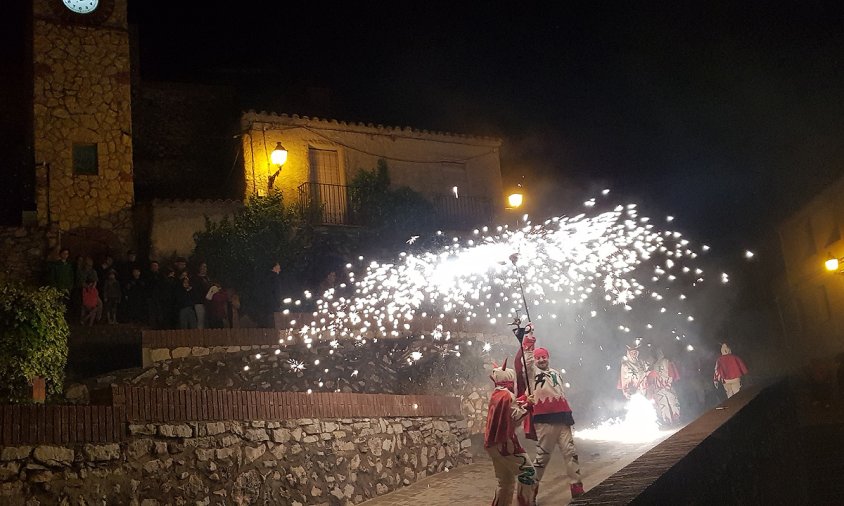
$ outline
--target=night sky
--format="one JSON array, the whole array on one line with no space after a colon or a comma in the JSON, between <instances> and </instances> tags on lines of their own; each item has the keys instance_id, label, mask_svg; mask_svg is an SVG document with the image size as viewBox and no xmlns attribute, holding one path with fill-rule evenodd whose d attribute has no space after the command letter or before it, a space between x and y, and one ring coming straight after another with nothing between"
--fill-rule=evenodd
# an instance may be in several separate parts
<instances>
[{"instance_id":1,"label":"night sky","mask_svg":"<svg viewBox=\"0 0 844 506\"><path fill-rule=\"evenodd\" d=\"M757 3L750 5L704 5L700 2L609 2L600 6L539 3L444 4L392 2L376 9L370 1L336 5L275 2L220 5L154 0L130 0L130 19L139 33L141 74L144 79L226 83L238 86L243 108L313 115L302 91L310 86L331 90L330 117L343 120L503 137L502 170L506 182L524 179L527 194L540 216L567 211L607 186L618 199L641 203L651 215L676 215L678 228L727 249L752 248L761 235L843 171L844 161L844 76L840 64L844 53L844 11L839 2Z\"/></svg>"}]
</instances>

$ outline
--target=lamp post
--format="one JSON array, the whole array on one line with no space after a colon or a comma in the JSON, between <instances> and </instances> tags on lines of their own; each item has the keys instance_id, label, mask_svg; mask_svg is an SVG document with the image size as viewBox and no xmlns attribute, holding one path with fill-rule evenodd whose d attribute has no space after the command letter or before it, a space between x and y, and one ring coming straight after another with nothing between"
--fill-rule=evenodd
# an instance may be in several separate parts
<instances>
[{"instance_id":1,"label":"lamp post","mask_svg":"<svg viewBox=\"0 0 844 506\"><path fill-rule=\"evenodd\" d=\"M517 229L519 225L518 207L519 208L524 204L524 196L519 190L510 194L507 198L508 206L506 209L510 210L514 210L516 214L516 218L515 225Z\"/></svg>"},{"instance_id":2,"label":"lamp post","mask_svg":"<svg viewBox=\"0 0 844 506\"><path fill-rule=\"evenodd\" d=\"M288 154L287 150L283 146L280 141L279 141L270 155L270 164L271 162L270 170L273 165L277 165L278 169L272 174L268 176L267 189L268 194L272 192L275 180L280 173L287 160Z\"/></svg>"}]
</instances>

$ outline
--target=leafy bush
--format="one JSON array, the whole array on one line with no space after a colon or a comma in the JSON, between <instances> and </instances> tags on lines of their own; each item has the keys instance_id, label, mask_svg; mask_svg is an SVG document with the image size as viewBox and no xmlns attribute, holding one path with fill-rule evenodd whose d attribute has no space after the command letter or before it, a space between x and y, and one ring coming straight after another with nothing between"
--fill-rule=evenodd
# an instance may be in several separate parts
<instances>
[{"instance_id":1,"label":"leafy bush","mask_svg":"<svg viewBox=\"0 0 844 506\"><path fill-rule=\"evenodd\" d=\"M22 401L30 398L29 382L35 377L45 377L49 394L62 393L68 350L67 342L69 331L64 315L63 294L52 287L28 288L15 284L0 285L0 398L6 401Z\"/></svg>"},{"instance_id":2,"label":"leafy bush","mask_svg":"<svg viewBox=\"0 0 844 506\"><path fill-rule=\"evenodd\" d=\"M353 212L362 218L367 228L365 232L370 240L364 241L382 252L393 252L406 248L405 242L411 237L429 234L436 229L436 215L433 205L419 193L407 187L391 189L387 163L381 158L378 162L376 169L371 171L360 170L353 180L350 190L350 199Z\"/></svg>"},{"instance_id":3,"label":"leafy bush","mask_svg":"<svg viewBox=\"0 0 844 506\"><path fill-rule=\"evenodd\" d=\"M205 261L213 278L220 281L224 286L236 288L240 294L244 311L254 316L266 309L265 281L274 263L280 262L286 291L290 293L301 292L302 281L301 277L307 266L306 250L312 239L312 232L297 216L295 210L285 208L280 192L273 192L267 197L251 197L243 210L231 218L226 218L216 223L206 219L206 229L194 235L195 243L194 258Z\"/></svg>"}]
</instances>

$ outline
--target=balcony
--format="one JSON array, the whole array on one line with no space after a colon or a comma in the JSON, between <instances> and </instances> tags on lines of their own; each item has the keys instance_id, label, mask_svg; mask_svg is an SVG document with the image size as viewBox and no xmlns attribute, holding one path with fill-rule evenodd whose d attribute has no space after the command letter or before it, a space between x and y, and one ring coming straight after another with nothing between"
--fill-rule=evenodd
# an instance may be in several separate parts
<instances>
[{"instance_id":1,"label":"balcony","mask_svg":"<svg viewBox=\"0 0 844 506\"><path fill-rule=\"evenodd\" d=\"M484 197L461 196L457 198L452 195L435 195L432 200L439 224L443 228L451 230L467 230L479 226L489 224L493 216L493 207L491 199Z\"/></svg>"},{"instance_id":2,"label":"balcony","mask_svg":"<svg viewBox=\"0 0 844 506\"><path fill-rule=\"evenodd\" d=\"M312 224L319 225L354 226L360 226L364 225L358 213L354 212L350 205L349 192L353 187L329 184L307 182L298 186L298 204L303 213Z\"/></svg>"},{"instance_id":3,"label":"balcony","mask_svg":"<svg viewBox=\"0 0 844 506\"><path fill-rule=\"evenodd\" d=\"M354 208L351 196L356 188L351 186L306 182L298 187L298 204L303 213L312 224L335 226L367 226L366 217ZM493 208L491 198L463 196L456 198L452 195L435 195L430 200L434 210L439 227L450 230L467 230L477 226L489 223L493 216Z\"/></svg>"}]
</instances>

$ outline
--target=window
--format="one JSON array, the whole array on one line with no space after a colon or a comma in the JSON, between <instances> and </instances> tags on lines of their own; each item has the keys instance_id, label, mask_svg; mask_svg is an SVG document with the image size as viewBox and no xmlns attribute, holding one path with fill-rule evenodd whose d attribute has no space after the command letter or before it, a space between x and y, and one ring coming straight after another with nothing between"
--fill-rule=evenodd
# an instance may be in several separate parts
<instances>
[{"instance_id":1,"label":"window","mask_svg":"<svg viewBox=\"0 0 844 506\"><path fill-rule=\"evenodd\" d=\"M348 219L347 207L348 203L346 187L344 186L337 151L313 148L309 148L310 176L311 190L310 194L311 202L319 205L322 211L322 217L323 223L332 224L345 224Z\"/></svg>"},{"instance_id":2,"label":"window","mask_svg":"<svg viewBox=\"0 0 844 506\"><path fill-rule=\"evenodd\" d=\"M79 143L73 143L73 173L76 175L98 175L98 151L97 144Z\"/></svg>"}]
</instances>

